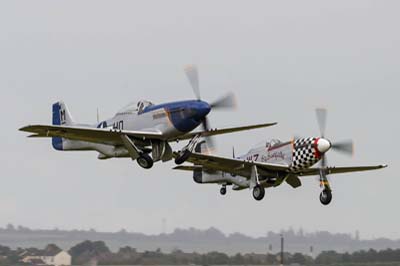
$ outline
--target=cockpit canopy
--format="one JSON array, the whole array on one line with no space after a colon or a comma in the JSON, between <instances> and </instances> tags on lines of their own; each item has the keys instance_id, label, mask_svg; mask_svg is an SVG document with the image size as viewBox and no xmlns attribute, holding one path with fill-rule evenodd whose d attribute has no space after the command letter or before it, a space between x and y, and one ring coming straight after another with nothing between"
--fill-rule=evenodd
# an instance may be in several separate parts
<instances>
[{"instance_id":1,"label":"cockpit canopy","mask_svg":"<svg viewBox=\"0 0 400 266\"><path fill-rule=\"evenodd\" d=\"M136 113L140 114L143 113L143 112L146 107L154 105L152 102L146 100L142 100L137 102L132 102L127 105L117 112L117 115L132 114Z\"/></svg>"},{"instance_id":2,"label":"cockpit canopy","mask_svg":"<svg viewBox=\"0 0 400 266\"><path fill-rule=\"evenodd\" d=\"M282 142L278 139L273 139L271 140L266 142L266 148L270 148L281 144Z\"/></svg>"},{"instance_id":3,"label":"cockpit canopy","mask_svg":"<svg viewBox=\"0 0 400 266\"><path fill-rule=\"evenodd\" d=\"M278 146L279 145L283 143L278 139L272 139L270 140L258 142L256 145L255 144L251 150L255 150L264 149L264 148L268 149L272 147Z\"/></svg>"}]
</instances>

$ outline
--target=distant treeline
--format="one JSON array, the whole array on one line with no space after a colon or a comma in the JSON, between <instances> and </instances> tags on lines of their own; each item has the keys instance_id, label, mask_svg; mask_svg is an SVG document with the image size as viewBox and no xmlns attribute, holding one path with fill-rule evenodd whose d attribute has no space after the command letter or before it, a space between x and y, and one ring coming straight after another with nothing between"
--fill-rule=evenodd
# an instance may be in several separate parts
<instances>
[{"instance_id":1,"label":"distant treeline","mask_svg":"<svg viewBox=\"0 0 400 266\"><path fill-rule=\"evenodd\" d=\"M193 252L189 253L179 250L175 250L170 253L164 253L159 249L152 251L138 252L135 248L129 247L120 248L117 252L112 252L103 241L85 241L74 246L68 251L72 257L73 265L85 265L89 264L106 265L213 265L276 265L280 264L280 253L274 254L256 254L256 253L229 255L219 252L210 252L203 254ZM338 253L334 251L325 251L321 253L315 258L299 253L284 253L284 263L287 265L291 264L310 265L389 265L395 266L400 265L400 249L394 250L390 249L378 251L371 249L367 251L360 251L352 253ZM35 248L21 249L23 248L14 249L4 246L0 246L0 266L21 265L27 265L20 262L24 255L42 251ZM50 244L44 249L60 249L56 245Z\"/></svg>"},{"instance_id":2,"label":"distant treeline","mask_svg":"<svg viewBox=\"0 0 400 266\"><path fill-rule=\"evenodd\" d=\"M378 250L389 248L400 248L400 240L394 240L383 238L368 240L361 239L357 231L353 234L343 233L332 233L325 231L305 232L301 229L296 230L290 229L279 232L268 232L264 235L259 237L252 237L239 233L226 234L215 228L203 230L193 228L185 229L176 229L172 232L153 235L148 235L138 232L132 232L122 229L117 232L98 232L94 229L86 230L70 230L52 229L36 230L21 226L16 226L9 224L4 228L0 228L0 244L8 246L14 249L18 247L33 247L42 248L49 243L53 243L66 250L85 240L104 240L114 253L124 246L133 246L139 251L151 250L159 246L164 252L171 253L175 248L187 252L196 251L202 253L216 251L232 255L238 252L247 253L266 253L267 249L271 252L278 252L280 247L280 233L285 236L285 250L292 253L298 252L309 255L311 246L315 255L326 250L334 250L340 253L364 250L371 248Z\"/></svg>"}]
</instances>

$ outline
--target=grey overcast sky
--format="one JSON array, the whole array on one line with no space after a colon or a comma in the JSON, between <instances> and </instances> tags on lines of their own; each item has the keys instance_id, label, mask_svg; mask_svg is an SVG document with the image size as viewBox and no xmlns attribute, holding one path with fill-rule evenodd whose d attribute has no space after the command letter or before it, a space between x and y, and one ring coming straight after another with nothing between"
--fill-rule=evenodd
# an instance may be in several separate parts
<instances>
[{"instance_id":1,"label":"grey overcast sky","mask_svg":"<svg viewBox=\"0 0 400 266\"><path fill-rule=\"evenodd\" d=\"M264 235L266 231L292 227L313 231L353 232L358 229L362 238L386 237L400 238L399 186L399 146L400 30L400 1L93 1L4 1L0 3L0 104L2 128L0 132L0 227L10 223L39 228L90 229L116 231L122 228L151 234L162 232L162 220L166 219L168 232L176 227L219 228L227 233L238 231L254 236ZM111 117L120 107L132 101L146 98L156 103L194 97L182 68L189 63L198 64L203 98L210 101L230 90L235 91L240 108L233 112L215 112L209 115L213 127L232 126L263 122L278 121L279 125L273 128L223 136L216 139L220 154L230 156L233 145L239 154L266 138L289 139L292 135L314 136L319 134L313 109L322 106L329 109L327 136L334 140L353 138L357 147L353 159L330 152L329 161L330 165L389 164L389 168L374 172L331 176L335 199L329 207L323 207L319 201L319 184L314 177L304 179L302 187L295 190L287 185L268 190L264 202L255 202L249 191L231 192L221 198L217 185L195 185L189 173L172 172L173 163L158 164L147 172L128 159L97 160L95 152L55 152L47 139L28 139L17 129L26 124L51 122L51 103L61 99L67 103L76 121L94 123L98 106L101 118Z\"/></svg>"}]
</instances>

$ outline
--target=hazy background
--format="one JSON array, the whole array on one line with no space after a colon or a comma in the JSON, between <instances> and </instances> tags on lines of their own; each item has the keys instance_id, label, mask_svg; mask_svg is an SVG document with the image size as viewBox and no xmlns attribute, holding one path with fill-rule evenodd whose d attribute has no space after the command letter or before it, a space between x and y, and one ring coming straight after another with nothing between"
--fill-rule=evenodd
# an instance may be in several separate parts
<instances>
[{"instance_id":1,"label":"hazy background","mask_svg":"<svg viewBox=\"0 0 400 266\"><path fill-rule=\"evenodd\" d=\"M303 227L306 231L325 230L336 232L361 232L361 238L387 237L400 239L399 188L399 106L400 68L399 1L97 1L2 1L0 5L0 106L2 127L0 131L0 226L12 223L37 228L121 230L161 233L165 219L167 233L178 227L219 228L226 233L237 231L254 236L264 235L266 231ZM131 101L149 99L157 103L194 97L182 68L190 62L199 66L202 97L210 102L229 90L235 91L240 106L235 112L214 112L209 116L214 127L278 121L279 125L273 128L217 137L219 153L230 156L233 144L240 154L261 140L278 137L285 140L294 135L312 136L319 135L313 108L322 106L329 109L327 136L333 141L353 137L357 153L351 158L329 152L329 165L390 164L389 168L374 172L331 176L334 198L331 206L325 207L319 203L320 184L312 177L303 179L303 187L295 190L287 185L267 190L266 197L262 202L256 202L248 191L230 192L224 197L220 196L218 186L194 184L190 173L172 171L173 163L158 164L147 172L129 159L97 160L94 152L55 152L47 140L28 139L17 129L27 124L51 122L51 103L61 99L67 103L75 119L81 122L95 122L97 106L102 119L112 116L119 108Z\"/></svg>"}]
</instances>

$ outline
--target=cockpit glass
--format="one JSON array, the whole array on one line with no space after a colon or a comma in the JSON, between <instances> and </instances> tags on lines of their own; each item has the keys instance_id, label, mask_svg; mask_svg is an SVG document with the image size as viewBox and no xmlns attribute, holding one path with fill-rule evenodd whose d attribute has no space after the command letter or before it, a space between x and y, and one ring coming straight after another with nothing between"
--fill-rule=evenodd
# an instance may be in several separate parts
<instances>
[{"instance_id":1,"label":"cockpit glass","mask_svg":"<svg viewBox=\"0 0 400 266\"><path fill-rule=\"evenodd\" d=\"M142 111L144 111L146 107L154 105L152 102L148 101L139 101L138 104L138 113L140 114L144 112Z\"/></svg>"},{"instance_id":2,"label":"cockpit glass","mask_svg":"<svg viewBox=\"0 0 400 266\"><path fill-rule=\"evenodd\" d=\"M266 146L267 148L276 146L282 143L280 140L276 139L273 139L271 140L267 142L266 141Z\"/></svg>"},{"instance_id":3,"label":"cockpit glass","mask_svg":"<svg viewBox=\"0 0 400 266\"><path fill-rule=\"evenodd\" d=\"M136 102L132 102L127 105L117 112L117 114L126 114L139 113L139 114L143 112L145 108L149 106L154 105L152 102L143 100L142 101Z\"/></svg>"}]
</instances>

